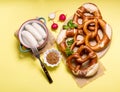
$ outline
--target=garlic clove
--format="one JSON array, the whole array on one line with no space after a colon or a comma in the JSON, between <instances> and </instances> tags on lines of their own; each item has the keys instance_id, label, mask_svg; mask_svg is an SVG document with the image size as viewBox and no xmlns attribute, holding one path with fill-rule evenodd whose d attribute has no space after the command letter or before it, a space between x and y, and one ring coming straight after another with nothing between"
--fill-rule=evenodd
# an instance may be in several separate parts
<instances>
[{"instance_id":1,"label":"garlic clove","mask_svg":"<svg viewBox=\"0 0 120 92\"><path fill-rule=\"evenodd\" d=\"M57 15L53 12L51 13L50 13L48 17L49 17L50 20L53 20L56 16Z\"/></svg>"}]
</instances>

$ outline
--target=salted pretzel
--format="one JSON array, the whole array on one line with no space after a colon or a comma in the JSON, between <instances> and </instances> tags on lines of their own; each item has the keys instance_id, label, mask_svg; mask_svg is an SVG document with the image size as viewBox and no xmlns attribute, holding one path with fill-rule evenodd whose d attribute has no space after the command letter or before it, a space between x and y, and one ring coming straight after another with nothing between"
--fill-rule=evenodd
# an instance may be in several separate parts
<instances>
[{"instance_id":1,"label":"salted pretzel","mask_svg":"<svg viewBox=\"0 0 120 92\"><path fill-rule=\"evenodd\" d=\"M89 77L94 75L97 71L98 67L97 56L95 52L90 48L88 46L82 45L81 45L77 52L68 57L66 62L68 67L69 67L73 74L77 76L84 77ZM84 52L88 52L86 54L87 56L83 58L82 56ZM85 68L83 64L86 63L87 62L86 66Z\"/></svg>"}]
</instances>

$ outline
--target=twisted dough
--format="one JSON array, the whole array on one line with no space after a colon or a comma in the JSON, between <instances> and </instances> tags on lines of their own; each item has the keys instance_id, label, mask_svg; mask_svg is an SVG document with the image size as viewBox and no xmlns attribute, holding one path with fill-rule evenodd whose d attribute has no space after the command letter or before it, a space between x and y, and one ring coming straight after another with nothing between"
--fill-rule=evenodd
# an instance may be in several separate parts
<instances>
[{"instance_id":1,"label":"twisted dough","mask_svg":"<svg viewBox=\"0 0 120 92\"><path fill-rule=\"evenodd\" d=\"M73 19L73 23L77 24L79 26L76 28L66 30L62 30L59 35L57 41L59 47L64 54L67 47L67 42L66 44L67 39L72 38L73 38L74 41L70 47L70 50L73 50L74 52L73 54L67 57L66 62L68 67L72 72L74 75L82 77L88 77L92 76L97 72L99 65L98 61L98 57L96 53L98 53L104 50L107 48L110 42L110 35L107 33L109 29L111 32L111 29L109 25L103 20L100 12L98 8L95 4L89 3L85 3L87 4L84 4L80 7L77 10L72 19ZM78 39L79 36L81 36L84 38L82 39ZM74 51L75 48L77 48L78 49ZM99 32L100 30L101 34Z\"/></svg>"},{"instance_id":2,"label":"twisted dough","mask_svg":"<svg viewBox=\"0 0 120 92\"><path fill-rule=\"evenodd\" d=\"M86 22L85 23L83 28L83 32L84 31L86 35L85 40L85 44L91 48L92 50L96 51L100 51L107 47L109 42L110 42L110 40L106 32L106 25L105 21L104 21L101 19L93 19L95 20L90 20ZM90 23L94 22L95 24L95 30L93 31L92 32L88 30L88 26ZM99 25L103 34L103 36L101 40L98 34L98 25ZM89 43L90 39L95 39L97 43L95 43L97 44L93 46Z\"/></svg>"},{"instance_id":3,"label":"twisted dough","mask_svg":"<svg viewBox=\"0 0 120 92\"><path fill-rule=\"evenodd\" d=\"M96 66L97 62L97 56L95 52L90 48L87 46L83 45L81 46L80 47L77 52L68 57L66 62L68 67L69 67L69 68L73 73L74 74L78 76L86 77L92 76L97 72L98 66L97 64L97 67L92 69L91 67ZM88 52L88 53L86 57L84 59L82 56L83 53L81 52L84 50ZM87 62L89 63L86 65L88 67L83 68L82 65L84 63ZM90 71L94 71L94 73L89 74L89 76L88 75L89 70ZM74 64L72 63L74 60Z\"/></svg>"},{"instance_id":4,"label":"twisted dough","mask_svg":"<svg viewBox=\"0 0 120 92\"><path fill-rule=\"evenodd\" d=\"M84 4L80 7L78 9L74 15L73 19L74 23L78 24L78 28L80 29L84 26L82 24L86 21L90 19L98 18L101 19L102 17L100 12L98 8L95 4L89 3L85 3L87 4ZM82 21L80 24L78 21L80 18Z\"/></svg>"}]
</instances>

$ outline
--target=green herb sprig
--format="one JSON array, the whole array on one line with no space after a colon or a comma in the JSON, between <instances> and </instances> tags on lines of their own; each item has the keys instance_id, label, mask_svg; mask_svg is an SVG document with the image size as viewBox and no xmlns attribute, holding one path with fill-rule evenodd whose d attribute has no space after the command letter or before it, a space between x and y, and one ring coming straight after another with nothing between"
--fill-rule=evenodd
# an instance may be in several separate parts
<instances>
[{"instance_id":1,"label":"green herb sprig","mask_svg":"<svg viewBox=\"0 0 120 92\"><path fill-rule=\"evenodd\" d=\"M65 51L67 57L68 56L69 56L73 54L73 51L69 49L71 48L67 47Z\"/></svg>"},{"instance_id":2,"label":"green herb sprig","mask_svg":"<svg viewBox=\"0 0 120 92\"><path fill-rule=\"evenodd\" d=\"M67 43L68 47L72 47L70 46L74 43L74 39L70 39L72 40L68 40Z\"/></svg>"},{"instance_id":3,"label":"green herb sprig","mask_svg":"<svg viewBox=\"0 0 120 92\"><path fill-rule=\"evenodd\" d=\"M63 29L70 29L77 28L79 26L77 24L73 23L73 20L69 20L67 24L68 25L63 25Z\"/></svg>"}]
</instances>

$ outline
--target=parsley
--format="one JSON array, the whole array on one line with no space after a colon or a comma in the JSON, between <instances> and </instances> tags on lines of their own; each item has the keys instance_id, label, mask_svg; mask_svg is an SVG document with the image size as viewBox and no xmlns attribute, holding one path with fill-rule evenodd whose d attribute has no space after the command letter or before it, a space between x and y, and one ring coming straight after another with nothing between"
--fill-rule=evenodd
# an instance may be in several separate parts
<instances>
[{"instance_id":1,"label":"parsley","mask_svg":"<svg viewBox=\"0 0 120 92\"><path fill-rule=\"evenodd\" d=\"M73 51L69 49L71 48L67 47L65 51L66 55L69 56L73 54Z\"/></svg>"},{"instance_id":2,"label":"parsley","mask_svg":"<svg viewBox=\"0 0 120 92\"><path fill-rule=\"evenodd\" d=\"M68 25L63 25L63 29L68 29L77 28L79 26L77 24L73 23L73 20L69 20L67 24Z\"/></svg>"},{"instance_id":3,"label":"parsley","mask_svg":"<svg viewBox=\"0 0 120 92\"><path fill-rule=\"evenodd\" d=\"M68 40L67 43L68 47L72 47L70 46L74 43L74 39L70 39L72 40Z\"/></svg>"}]
</instances>

